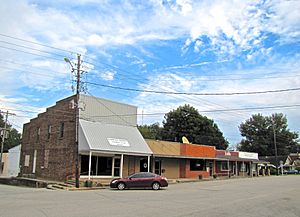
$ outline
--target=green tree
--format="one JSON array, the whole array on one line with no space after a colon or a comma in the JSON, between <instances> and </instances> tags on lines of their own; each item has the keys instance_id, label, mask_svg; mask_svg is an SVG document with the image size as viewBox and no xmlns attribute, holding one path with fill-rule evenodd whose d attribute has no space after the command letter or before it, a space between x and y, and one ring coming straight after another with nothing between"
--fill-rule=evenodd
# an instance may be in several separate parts
<instances>
[{"instance_id":1,"label":"green tree","mask_svg":"<svg viewBox=\"0 0 300 217\"><path fill-rule=\"evenodd\" d=\"M159 125L159 123L153 123L155 124L147 125L142 125L138 126L138 128L140 132L145 139L161 139L161 132L162 128Z\"/></svg>"},{"instance_id":2,"label":"green tree","mask_svg":"<svg viewBox=\"0 0 300 217\"><path fill-rule=\"evenodd\" d=\"M9 134L7 139L5 139L4 144L4 152L9 151L7 150L20 144L21 144L21 134L9 124L7 124L7 129L9 129ZM4 128L5 124L4 118L2 114L0 112L0 128ZM2 141L2 136L1 138L1 143Z\"/></svg>"},{"instance_id":3,"label":"green tree","mask_svg":"<svg viewBox=\"0 0 300 217\"><path fill-rule=\"evenodd\" d=\"M164 118L163 124L162 139L170 141L180 141L183 136L187 137L191 143L215 146L219 149L226 149L228 146L228 141L223 137L223 133L219 129L217 125L213 120L209 119L205 116L199 114L198 110L193 107L189 105L179 106L176 110L173 110L166 114Z\"/></svg>"},{"instance_id":4,"label":"green tree","mask_svg":"<svg viewBox=\"0 0 300 217\"><path fill-rule=\"evenodd\" d=\"M270 116L264 116L261 114L254 114L247 120L245 122L240 124L239 129L243 137L246 137L241 142L239 146L239 150L242 151L256 152L262 156L268 156L266 155L274 156L275 154L274 132L275 132L277 151L277 155L286 155L291 152L295 152L299 151L298 136L297 132L291 132L288 128L287 118L281 113L276 113Z\"/></svg>"}]
</instances>

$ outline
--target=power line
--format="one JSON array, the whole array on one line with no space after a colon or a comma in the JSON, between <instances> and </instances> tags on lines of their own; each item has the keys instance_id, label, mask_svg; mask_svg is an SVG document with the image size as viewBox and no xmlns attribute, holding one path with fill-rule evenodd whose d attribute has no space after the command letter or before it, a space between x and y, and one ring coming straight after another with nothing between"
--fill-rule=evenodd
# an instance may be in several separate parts
<instances>
[{"instance_id":1,"label":"power line","mask_svg":"<svg viewBox=\"0 0 300 217\"><path fill-rule=\"evenodd\" d=\"M74 52L69 50L58 48L53 46L47 45L40 43L35 42L28 40L23 39L11 36L0 33L1 36L17 40L29 43L34 44L45 47L53 49L58 50L72 54L78 53L76 52Z\"/></svg>"},{"instance_id":2,"label":"power line","mask_svg":"<svg viewBox=\"0 0 300 217\"><path fill-rule=\"evenodd\" d=\"M65 61L62 59L60 59L49 56L39 55L41 54L32 53L30 52L17 49L3 46L0 46L0 48L11 50L24 53L37 56L45 58L52 59L60 61Z\"/></svg>"},{"instance_id":3,"label":"power line","mask_svg":"<svg viewBox=\"0 0 300 217\"><path fill-rule=\"evenodd\" d=\"M186 95L205 96L219 96L238 95L252 95L257 94L276 93L287 92L296 91L300 90L300 87L284 89L274 90L261 91L245 92L233 92L213 93L203 93L183 92L177 92L165 91L145 90L130 88L121 87L117 86L106 85L92 82L86 82L84 83L90 84L96 86L106 87L109 88L123 90L137 92L151 93L160 94L182 95Z\"/></svg>"},{"instance_id":4,"label":"power line","mask_svg":"<svg viewBox=\"0 0 300 217\"><path fill-rule=\"evenodd\" d=\"M20 45L13 43L5 41L1 41L0 39L0 43L3 43L19 47L27 49L36 51L49 54L52 55L63 57L65 57L65 55L63 55L51 52L38 49L34 48L21 45Z\"/></svg>"},{"instance_id":5,"label":"power line","mask_svg":"<svg viewBox=\"0 0 300 217\"><path fill-rule=\"evenodd\" d=\"M253 110L270 109L289 108L293 108L300 107L300 104L295 104L293 105L280 105L270 106L256 107L240 108L224 109L206 110L200 110L197 112L202 113L210 113L223 112L242 111ZM158 116L167 114L169 112L159 112L155 113L149 113L135 114L137 113L131 114L116 114L112 115L94 116L88 116L92 118L102 117L106 117L123 116L136 116L134 115L141 116Z\"/></svg>"}]
</instances>

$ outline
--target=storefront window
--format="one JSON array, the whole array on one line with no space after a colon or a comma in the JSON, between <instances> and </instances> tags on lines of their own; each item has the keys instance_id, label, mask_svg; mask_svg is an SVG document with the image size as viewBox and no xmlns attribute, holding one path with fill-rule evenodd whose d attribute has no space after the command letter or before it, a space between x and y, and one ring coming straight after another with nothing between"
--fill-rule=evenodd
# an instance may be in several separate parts
<instances>
[{"instance_id":1,"label":"storefront window","mask_svg":"<svg viewBox=\"0 0 300 217\"><path fill-rule=\"evenodd\" d=\"M191 159L190 162L190 170L193 171L204 171L205 169L205 160L197 159Z\"/></svg>"},{"instance_id":2,"label":"storefront window","mask_svg":"<svg viewBox=\"0 0 300 217\"><path fill-rule=\"evenodd\" d=\"M92 156L91 161L91 169L90 174L93 176L112 176L112 162L113 158L111 157ZM82 155L81 158L81 175L88 175L89 167L89 156L87 155Z\"/></svg>"},{"instance_id":3,"label":"storefront window","mask_svg":"<svg viewBox=\"0 0 300 217\"><path fill-rule=\"evenodd\" d=\"M227 172L228 168L228 162L221 162L221 170L226 170Z\"/></svg>"},{"instance_id":4,"label":"storefront window","mask_svg":"<svg viewBox=\"0 0 300 217\"><path fill-rule=\"evenodd\" d=\"M240 172L246 172L246 165L243 163L242 163L240 168Z\"/></svg>"}]
</instances>

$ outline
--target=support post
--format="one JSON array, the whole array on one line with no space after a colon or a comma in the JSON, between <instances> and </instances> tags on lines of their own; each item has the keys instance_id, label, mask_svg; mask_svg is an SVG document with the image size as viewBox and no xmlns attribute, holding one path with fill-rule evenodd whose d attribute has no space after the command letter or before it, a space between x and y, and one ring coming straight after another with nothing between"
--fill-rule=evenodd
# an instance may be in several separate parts
<instances>
[{"instance_id":1,"label":"support post","mask_svg":"<svg viewBox=\"0 0 300 217\"><path fill-rule=\"evenodd\" d=\"M121 160L120 165L120 178L124 177L123 176L123 165L124 161L123 163L124 159L124 155L122 153L121 155L121 159L120 162Z\"/></svg>"},{"instance_id":2,"label":"support post","mask_svg":"<svg viewBox=\"0 0 300 217\"><path fill-rule=\"evenodd\" d=\"M88 180L90 180L91 167L91 163L92 153L90 150L89 157L89 165L88 176Z\"/></svg>"},{"instance_id":3,"label":"support post","mask_svg":"<svg viewBox=\"0 0 300 217\"><path fill-rule=\"evenodd\" d=\"M148 156L148 172L150 172L150 156Z\"/></svg>"}]
</instances>

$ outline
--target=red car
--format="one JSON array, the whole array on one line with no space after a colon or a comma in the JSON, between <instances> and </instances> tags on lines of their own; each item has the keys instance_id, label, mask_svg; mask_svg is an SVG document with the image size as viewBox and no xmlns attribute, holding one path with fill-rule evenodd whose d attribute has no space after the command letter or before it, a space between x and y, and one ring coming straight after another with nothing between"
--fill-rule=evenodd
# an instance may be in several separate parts
<instances>
[{"instance_id":1,"label":"red car","mask_svg":"<svg viewBox=\"0 0 300 217\"><path fill-rule=\"evenodd\" d=\"M143 172L139 172L141 173L136 173L128 177L124 178L113 179L110 184L111 189L112 188L117 188L120 190L122 190L126 188L145 188L150 187L154 190L158 190L162 187L167 187L168 183L167 178L157 175L153 173Z\"/></svg>"}]
</instances>

